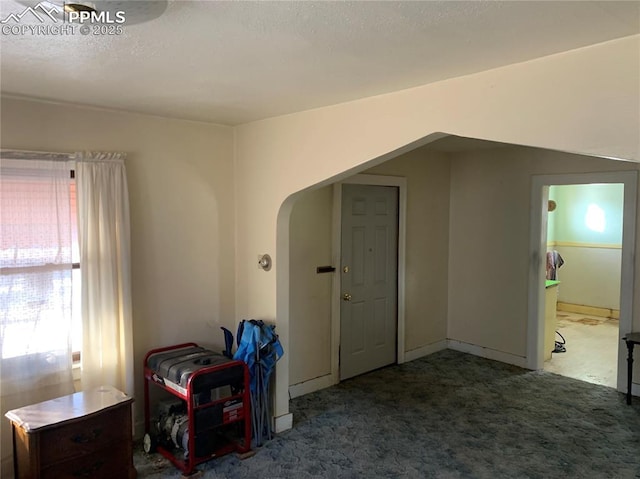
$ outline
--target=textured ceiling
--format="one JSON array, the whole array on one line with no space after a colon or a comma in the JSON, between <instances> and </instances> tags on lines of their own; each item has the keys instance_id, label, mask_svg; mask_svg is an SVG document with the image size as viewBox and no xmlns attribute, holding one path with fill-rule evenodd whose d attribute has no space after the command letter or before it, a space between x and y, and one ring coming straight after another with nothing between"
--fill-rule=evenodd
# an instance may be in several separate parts
<instances>
[{"instance_id":1,"label":"textured ceiling","mask_svg":"<svg viewBox=\"0 0 640 479\"><path fill-rule=\"evenodd\" d=\"M506 65L639 33L640 29L640 1L478 1L286 2L170 1L164 15L152 21L124 26L120 35L60 35L2 34L0 46L1 73L0 84L3 93L231 125L389 92ZM24 10L24 5L13 0L0 0L0 20Z\"/></svg>"}]
</instances>

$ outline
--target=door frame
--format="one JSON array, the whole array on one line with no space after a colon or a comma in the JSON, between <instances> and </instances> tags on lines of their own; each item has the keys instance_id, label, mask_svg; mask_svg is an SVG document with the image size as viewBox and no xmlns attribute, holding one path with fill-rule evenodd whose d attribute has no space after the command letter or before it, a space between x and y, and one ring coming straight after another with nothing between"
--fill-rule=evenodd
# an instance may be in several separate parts
<instances>
[{"instance_id":1,"label":"door frame","mask_svg":"<svg viewBox=\"0 0 640 479\"><path fill-rule=\"evenodd\" d=\"M333 215L332 240L333 262L336 266L336 274L332 283L331 320L331 377L334 384L340 383L339 365L339 353L341 320L340 316L341 274L340 266L341 262L342 184L356 184L378 186L390 186L398 188L398 244L397 295L397 332L396 361L399 365L405 361L405 266L407 183L407 178L394 176L363 174L359 174L333 184Z\"/></svg>"},{"instance_id":2,"label":"door frame","mask_svg":"<svg viewBox=\"0 0 640 479\"><path fill-rule=\"evenodd\" d=\"M635 275L635 249L636 229L637 183L638 172L630 170L616 172L586 173L547 175L533 175L532 182L530 213L530 252L527 341L527 368L537 370L543 369L544 359L543 349L544 335L544 312L545 290L543 280L546 276L545 263L542 259L546 253L549 185L568 185L602 183L620 183L624 185L623 225L621 262L620 307L618 354L617 389L626 392L626 348L622 347L621 340L624 335L632 330L633 298Z\"/></svg>"}]
</instances>

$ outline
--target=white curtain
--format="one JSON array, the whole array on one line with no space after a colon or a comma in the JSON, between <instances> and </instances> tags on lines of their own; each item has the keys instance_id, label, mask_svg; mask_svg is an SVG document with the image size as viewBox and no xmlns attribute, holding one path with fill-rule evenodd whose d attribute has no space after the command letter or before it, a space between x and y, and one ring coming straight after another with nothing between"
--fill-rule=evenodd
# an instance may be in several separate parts
<instances>
[{"instance_id":1,"label":"white curtain","mask_svg":"<svg viewBox=\"0 0 640 479\"><path fill-rule=\"evenodd\" d=\"M83 336L81 380L83 389L101 385L111 385L130 395L134 393L131 296L129 206L124 154L83 152L76 154L76 182L78 201L78 232L80 245L82 322Z\"/></svg>"},{"instance_id":2,"label":"white curtain","mask_svg":"<svg viewBox=\"0 0 640 479\"><path fill-rule=\"evenodd\" d=\"M2 229L0 239L0 406L3 416L9 410L68 394L73 393L71 337L72 311L72 219L70 170L72 165L66 161L20 160L3 158L0 164L0 213ZM11 475L11 438L9 421L0 416L2 446L2 477Z\"/></svg>"}]
</instances>

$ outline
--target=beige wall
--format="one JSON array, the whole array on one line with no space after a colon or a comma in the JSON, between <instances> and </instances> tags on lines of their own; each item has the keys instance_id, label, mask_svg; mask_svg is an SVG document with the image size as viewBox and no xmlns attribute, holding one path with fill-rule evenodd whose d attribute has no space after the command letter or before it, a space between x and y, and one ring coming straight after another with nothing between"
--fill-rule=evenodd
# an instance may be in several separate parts
<instances>
[{"instance_id":1,"label":"beige wall","mask_svg":"<svg viewBox=\"0 0 640 479\"><path fill-rule=\"evenodd\" d=\"M295 203L291 215L290 240L290 309L291 319L289 356L291 365L289 380L290 386L331 373L331 291L334 273L316 273L316 267L332 265L332 218L333 188L329 186L307 192Z\"/></svg>"},{"instance_id":2,"label":"beige wall","mask_svg":"<svg viewBox=\"0 0 640 479\"><path fill-rule=\"evenodd\" d=\"M295 193L315 184L334 181L383 162L408 145L428 141L438 132L581 153L640 160L640 93L640 36L634 36L528 62L393 93L243 125L236 128L236 177L238 236L236 266L238 285L236 302L238 315L276 320L285 351L289 345L288 257L289 215ZM287 422L289 360L285 353L277 368L275 412ZM525 327L518 323L498 332L499 339L487 332L480 334L493 343L514 352L523 351ZM255 270L254 259L259 252L275 253L275 266L268 274ZM523 301L523 292L515 291L519 301Z\"/></svg>"},{"instance_id":3,"label":"beige wall","mask_svg":"<svg viewBox=\"0 0 640 479\"><path fill-rule=\"evenodd\" d=\"M565 261L558 273L558 278L561 282L558 293L558 301L568 303L616 310L620 309L621 248L593 247L585 247L564 245L555 247Z\"/></svg>"},{"instance_id":4,"label":"beige wall","mask_svg":"<svg viewBox=\"0 0 640 479\"><path fill-rule=\"evenodd\" d=\"M527 323L529 250L529 209L532 175L607 171L636 168L636 164L521 147L511 147L446 154L430 151L428 145L364 171L369 174L407 177L406 314L406 352L449 339L521 357L525 356ZM304 193L293 209L291 218L290 271L291 339L290 350L291 366L290 383L294 384L330 373L330 275L315 275L315 266L330 263L322 259L330 258L330 238L328 232L332 205L330 187ZM619 266L617 276L593 294L605 295L610 287L619 288ZM561 270L568 294L573 286L568 265Z\"/></svg>"},{"instance_id":5,"label":"beige wall","mask_svg":"<svg viewBox=\"0 0 640 479\"><path fill-rule=\"evenodd\" d=\"M540 174L583 173L600 171L637 170L638 164L579 156L529 148L510 147L492 150L461 153L452 156L451 177L451 198L449 276L449 307L448 338L520 357L526 356L526 347L530 234L529 228L530 214L531 176Z\"/></svg>"},{"instance_id":6,"label":"beige wall","mask_svg":"<svg viewBox=\"0 0 640 479\"><path fill-rule=\"evenodd\" d=\"M407 182L405 317L405 352L412 351L446 339L447 319L447 271L449 220L449 161L444 154L418 149L363 172L369 174L405 177ZM332 186L304 193L294 205L291 213L290 236L290 370L289 383L293 385L331 373L331 281L340 278L331 274L315 274L316 266L332 264L331 247L332 243L331 228L333 201Z\"/></svg>"},{"instance_id":7,"label":"beige wall","mask_svg":"<svg viewBox=\"0 0 640 479\"><path fill-rule=\"evenodd\" d=\"M74 151L80 149L126 152L131 220L133 316L137 423L143 419L142 364L144 354L151 348L195 340L222 350L223 340L219 326L223 325L235 330L234 298L235 294L234 247L233 134L230 128L203 123L182 121L13 99L1 98L1 139L3 148L55 151Z\"/></svg>"},{"instance_id":8,"label":"beige wall","mask_svg":"<svg viewBox=\"0 0 640 479\"><path fill-rule=\"evenodd\" d=\"M406 254L405 285L405 352L411 351L446 339L447 320L448 275L449 211L449 161L444 154L422 149L418 149L366 171L364 173L406 177L407 183Z\"/></svg>"}]
</instances>

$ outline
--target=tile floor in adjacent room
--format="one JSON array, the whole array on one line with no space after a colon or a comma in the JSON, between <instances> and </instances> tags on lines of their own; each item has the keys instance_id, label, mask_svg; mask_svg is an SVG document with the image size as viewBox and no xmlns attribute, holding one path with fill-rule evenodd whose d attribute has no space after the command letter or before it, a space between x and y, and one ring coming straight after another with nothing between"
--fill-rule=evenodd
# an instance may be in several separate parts
<instances>
[{"instance_id":1,"label":"tile floor in adjacent room","mask_svg":"<svg viewBox=\"0 0 640 479\"><path fill-rule=\"evenodd\" d=\"M557 311L558 332L565 338L566 353L553 353L552 358L544 362L544 370L572 378L616 388L617 378L617 360L618 348L624 346L619 339L619 324L618 320L561 311ZM556 340L561 340L560 336L556 335Z\"/></svg>"}]
</instances>

